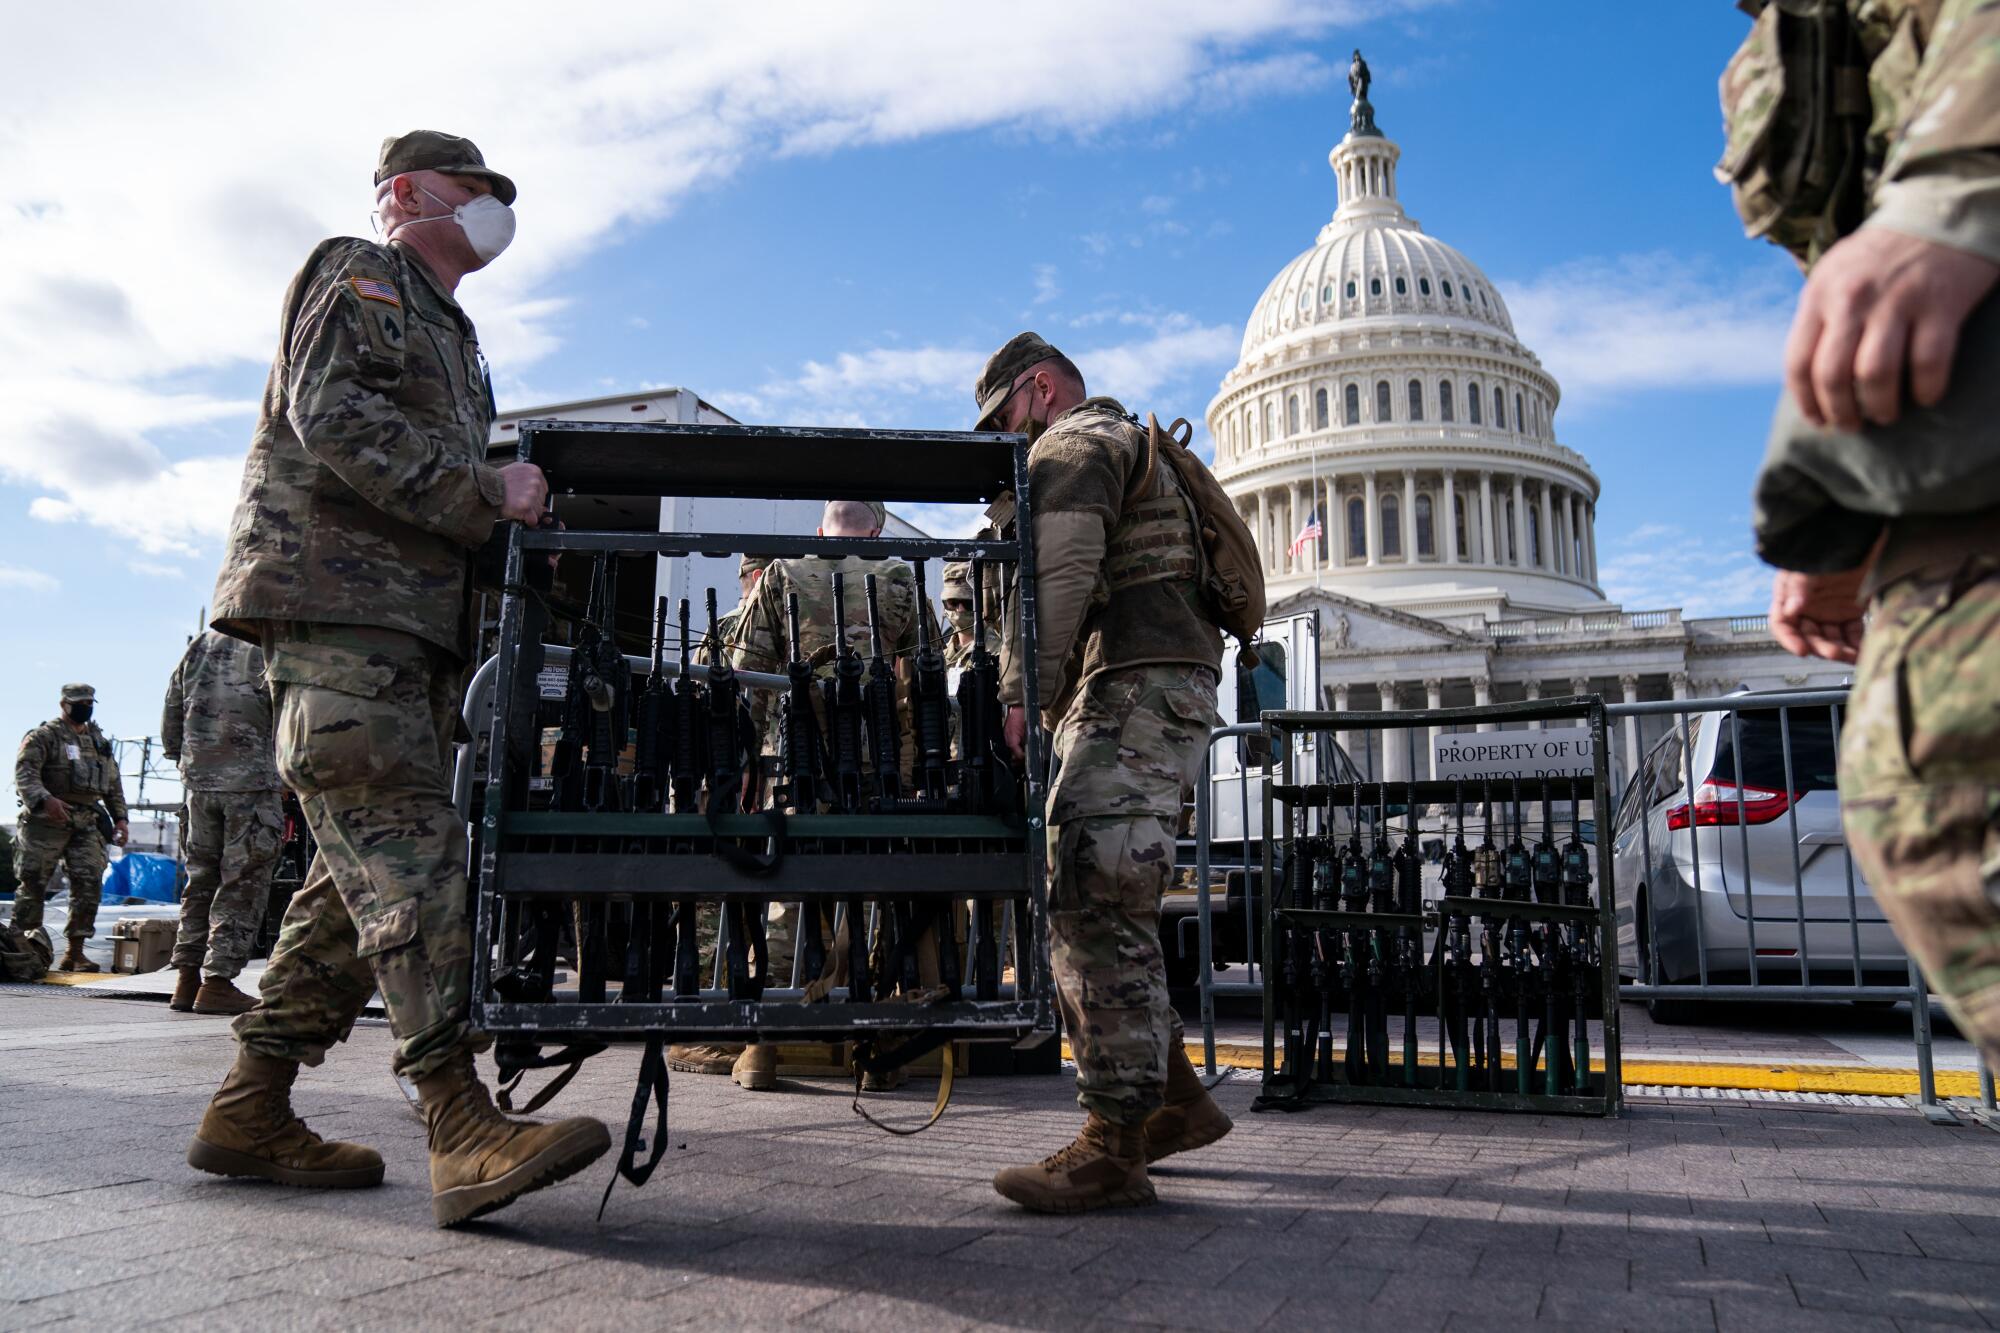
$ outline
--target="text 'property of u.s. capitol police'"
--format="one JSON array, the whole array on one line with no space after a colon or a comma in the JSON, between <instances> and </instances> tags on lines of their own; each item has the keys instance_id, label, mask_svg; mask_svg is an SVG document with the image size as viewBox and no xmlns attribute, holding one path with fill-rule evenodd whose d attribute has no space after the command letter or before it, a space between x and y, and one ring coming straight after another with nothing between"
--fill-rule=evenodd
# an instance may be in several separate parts
<instances>
[{"instance_id":1,"label":"text 'property of u.s. capitol police'","mask_svg":"<svg viewBox=\"0 0 2000 1333\"><path fill-rule=\"evenodd\" d=\"M1588 777L1595 773L1595 754L1589 728L1551 730L1445 734L1435 738L1435 773L1440 780L1577 776Z\"/></svg>"}]
</instances>

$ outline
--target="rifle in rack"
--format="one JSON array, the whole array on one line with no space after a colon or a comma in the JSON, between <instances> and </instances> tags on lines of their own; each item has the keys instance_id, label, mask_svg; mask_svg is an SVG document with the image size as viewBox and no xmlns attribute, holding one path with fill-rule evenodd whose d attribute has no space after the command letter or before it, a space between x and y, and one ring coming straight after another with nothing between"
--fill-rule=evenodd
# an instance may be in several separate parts
<instances>
[{"instance_id":1,"label":"rifle in rack","mask_svg":"<svg viewBox=\"0 0 2000 1333\"><path fill-rule=\"evenodd\" d=\"M1567 947L1564 951L1571 984L1573 1058L1568 1083L1575 1092L1589 1093L1590 1045L1588 1024L1594 983L1598 980L1599 962L1596 931L1592 922L1578 921L1566 924ZM1571 906L1590 906L1592 878L1590 854L1580 837L1580 798L1573 778L1570 790L1572 813L1570 835L1562 849L1563 900Z\"/></svg>"},{"instance_id":2,"label":"rifle in rack","mask_svg":"<svg viewBox=\"0 0 2000 1333\"><path fill-rule=\"evenodd\" d=\"M1475 1063L1479 1068L1485 1090L1500 1091L1502 1061L1499 1032L1499 946L1501 935L1491 918L1482 916L1477 984L1482 1009L1474 1029ZM1483 783L1483 840L1474 857L1475 883L1478 897L1494 899L1505 898L1501 855L1492 838L1493 805L1490 781Z\"/></svg>"},{"instance_id":3,"label":"rifle in rack","mask_svg":"<svg viewBox=\"0 0 2000 1333\"><path fill-rule=\"evenodd\" d=\"M1504 970L1515 1000L1516 1090L1524 1094L1531 1091L1535 1056L1531 1043L1530 992L1533 972L1527 952L1528 927L1522 918L1510 915L1500 927ZM1522 831L1523 815L1519 775L1512 778L1512 799L1510 809L1510 839L1503 855L1503 897L1509 901L1524 902L1532 901L1533 859L1525 844Z\"/></svg>"},{"instance_id":4,"label":"rifle in rack","mask_svg":"<svg viewBox=\"0 0 2000 1333\"><path fill-rule=\"evenodd\" d=\"M1285 1068L1295 1081L1297 1094L1302 1100L1313 1080L1316 1039L1315 1013L1318 999L1311 982L1316 968L1312 958L1313 932L1296 919L1280 918L1283 933L1279 936L1281 979L1285 996ZM1287 810L1279 902L1288 909L1307 909L1313 906L1309 826L1310 808L1302 804Z\"/></svg>"},{"instance_id":5,"label":"rifle in rack","mask_svg":"<svg viewBox=\"0 0 2000 1333\"><path fill-rule=\"evenodd\" d=\"M751 720L720 631L715 588L706 589L709 652L706 727L709 768L705 812L712 817L741 811L744 788L755 748ZM732 999L755 999L761 994L770 971L764 927L764 903L732 896L725 906L730 935L727 948L728 992ZM747 855L728 858L745 869L752 861ZM715 835L719 855L724 855L722 837Z\"/></svg>"},{"instance_id":6,"label":"rifle in rack","mask_svg":"<svg viewBox=\"0 0 2000 1333\"><path fill-rule=\"evenodd\" d=\"M929 631L929 617L925 597L925 561L919 559L913 563L918 597L917 622L917 653L913 664L911 697L914 758L913 789L917 799L942 803L946 800L950 781L950 705L948 672L941 649Z\"/></svg>"},{"instance_id":7,"label":"rifle in rack","mask_svg":"<svg viewBox=\"0 0 2000 1333\"><path fill-rule=\"evenodd\" d=\"M1400 981L1404 1004L1403 1052L1403 1081L1408 1088L1417 1086L1418 1050L1417 1023L1418 998L1422 975L1421 932L1406 924L1397 930L1396 973ZM1405 835L1395 854L1395 899L1393 911L1406 917L1417 917L1422 909L1422 855L1418 845L1415 782L1406 785L1407 809Z\"/></svg>"},{"instance_id":8,"label":"rifle in rack","mask_svg":"<svg viewBox=\"0 0 2000 1333\"><path fill-rule=\"evenodd\" d=\"M1534 1044L1543 1061L1544 1092L1555 1096L1567 1082L1563 1067L1567 1060L1558 977L1562 926L1558 923L1539 923L1530 935L1537 962L1536 974L1542 995L1542 1036ZM1560 903L1562 896L1562 860L1553 835L1552 782L1547 776L1541 778L1541 829L1532 853L1535 900L1542 904Z\"/></svg>"},{"instance_id":9,"label":"rifle in rack","mask_svg":"<svg viewBox=\"0 0 2000 1333\"><path fill-rule=\"evenodd\" d=\"M868 573L865 579L865 600L871 655L867 665L868 675L864 693L869 750L873 761L878 808L889 807L901 799L901 740L897 714L898 708L893 668L883 649L877 574Z\"/></svg>"},{"instance_id":10,"label":"rifle in rack","mask_svg":"<svg viewBox=\"0 0 2000 1333\"><path fill-rule=\"evenodd\" d=\"M1337 931L1319 930L1315 935L1312 978L1317 1000L1318 1024L1317 1050L1306 1052L1307 1058L1314 1059L1319 1078L1330 1081L1332 1077L1332 989L1334 972L1339 958L1341 933ZM1326 803L1320 819L1319 836L1313 845L1313 907L1322 910L1337 910L1339 906L1338 891L1342 862L1339 846L1334 837L1335 786L1328 782L1326 790Z\"/></svg>"},{"instance_id":11,"label":"rifle in rack","mask_svg":"<svg viewBox=\"0 0 2000 1333\"><path fill-rule=\"evenodd\" d=\"M803 654L800 639L800 604L797 592L787 594L786 607L788 639L787 673L790 687L782 704L781 743L784 784L774 796L779 808L799 813L815 813L828 799L825 748L815 709L815 678L810 662ZM816 900L800 905L800 958L808 984L821 976L826 966L826 945L821 924L822 909Z\"/></svg>"},{"instance_id":12,"label":"rifle in rack","mask_svg":"<svg viewBox=\"0 0 2000 1333\"><path fill-rule=\"evenodd\" d=\"M1354 1084L1362 1083L1365 1064L1362 1033L1365 1020L1359 998L1365 967L1361 951L1356 945L1357 931L1336 932L1340 950L1339 980L1346 993L1347 1033L1345 1068L1347 1082ZM1350 835L1342 857L1340 883L1341 909L1348 911L1364 910L1368 888L1369 862L1361 840L1362 815L1361 785L1357 780L1352 787Z\"/></svg>"},{"instance_id":13,"label":"rifle in rack","mask_svg":"<svg viewBox=\"0 0 2000 1333\"><path fill-rule=\"evenodd\" d=\"M841 814L864 813L867 807L864 785L864 701L862 683L864 668L861 656L848 645L846 633L845 575L837 569L830 576L835 611L833 675L820 683L827 721L828 764L833 810ZM868 966L867 915L863 898L855 895L846 899L850 1001L864 1003L873 999L874 986Z\"/></svg>"},{"instance_id":14,"label":"rifle in rack","mask_svg":"<svg viewBox=\"0 0 2000 1333\"><path fill-rule=\"evenodd\" d=\"M1387 1019L1385 1001L1391 964L1385 953L1383 932L1376 928L1356 933L1365 952L1366 980L1364 1044L1370 1081L1380 1083L1387 1078ZM1386 783L1378 783L1375 836L1368 865L1366 911L1384 914L1392 909L1395 892L1395 863L1387 827Z\"/></svg>"},{"instance_id":15,"label":"rifle in rack","mask_svg":"<svg viewBox=\"0 0 2000 1333\"><path fill-rule=\"evenodd\" d=\"M668 780L675 813L700 813L700 797L706 770L706 700L692 670L689 600L683 598L678 603L679 671L668 710L671 720L668 741ZM698 905L694 898L677 899L674 908L674 923L677 934L673 975L676 1001L699 998L701 965L697 928ZM676 850L686 850L690 843Z\"/></svg>"},{"instance_id":16,"label":"rifle in rack","mask_svg":"<svg viewBox=\"0 0 2000 1333\"><path fill-rule=\"evenodd\" d=\"M961 744L961 796L966 813L1008 815L1021 813L1021 795L1004 740L998 659L984 646L983 561L974 559L969 567L973 614L973 638L971 652L959 681Z\"/></svg>"},{"instance_id":17,"label":"rifle in rack","mask_svg":"<svg viewBox=\"0 0 2000 1333\"><path fill-rule=\"evenodd\" d=\"M612 631L615 602L615 567L609 554L597 557L585 617L576 629L566 681L563 725L556 748L553 765L555 809L569 812L618 813L623 809L625 793L617 773L618 758L628 734L631 705L631 672ZM622 939L613 940L608 905L600 900L579 903L576 914L578 991L582 1002L600 1002L604 999L609 953L629 942L624 912L619 913Z\"/></svg>"},{"instance_id":18,"label":"rifle in rack","mask_svg":"<svg viewBox=\"0 0 2000 1333\"><path fill-rule=\"evenodd\" d=\"M1443 919L1433 959L1441 968L1442 1011L1440 1015L1440 1077L1442 1081L1447 1038L1454 1057L1454 1087L1466 1091L1470 1086L1467 1023L1470 1004L1470 920L1463 912L1448 912ZM1445 897L1463 900L1471 895L1475 880L1475 855L1466 845L1464 833L1464 794L1462 782L1455 787L1456 835L1441 872Z\"/></svg>"},{"instance_id":19,"label":"rifle in rack","mask_svg":"<svg viewBox=\"0 0 2000 1333\"><path fill-rule=\"evenodd\" d=\"M635 812L656 813L663 810L667 801L666 765L671 744L671 695L664 669L663 658L668 601L664 595L657 600L652 645L651 671L637 701L634 773L631 782L631 807Z\"/></svg>"}]
</instances>

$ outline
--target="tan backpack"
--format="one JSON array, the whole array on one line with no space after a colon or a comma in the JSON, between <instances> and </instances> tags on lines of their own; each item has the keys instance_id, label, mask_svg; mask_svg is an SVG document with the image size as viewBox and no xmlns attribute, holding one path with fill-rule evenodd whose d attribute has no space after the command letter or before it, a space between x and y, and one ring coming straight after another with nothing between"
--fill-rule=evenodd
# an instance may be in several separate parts
<instances>
[{"instance_id":1,"label":"tan backpack","mask_svg":"<svg viewBox=\"0 0 2000 1333\"><path fill-rule=\"evenodd\" d=\"M1156 460L1168 462L1182 494L1191 506L1199 535L1197 580L1213 617L1213 622L1239 640L1238 660L1254 664L1257 660L1250 646L1262 632L1267 604L1262 560L1253 534L1207 465L1187 447L1193 428L1184 417L1163 429L1154 414L1147 414L1148 459L1128 494L1139 497L1147 494Z\"/></svg>"}]
</instances>

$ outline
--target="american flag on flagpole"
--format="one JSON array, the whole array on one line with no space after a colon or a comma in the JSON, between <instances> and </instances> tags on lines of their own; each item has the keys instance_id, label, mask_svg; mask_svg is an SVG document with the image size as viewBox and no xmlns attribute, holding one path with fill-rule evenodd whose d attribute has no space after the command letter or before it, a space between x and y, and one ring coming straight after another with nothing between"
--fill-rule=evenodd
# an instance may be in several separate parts
<instances>
[{"instance_id":1,"label":"american flag on flagpole","mask_svg":"<svg viewBox=\"0 0 2000 1333\"><path fill-rule=\"evenodd\" d=\"M1293 558L1297 558L1303 549L1318 542L1324 532L1316 507L1311 513L1290 545L1289 552Z\"/></svg>"}]
</instances>

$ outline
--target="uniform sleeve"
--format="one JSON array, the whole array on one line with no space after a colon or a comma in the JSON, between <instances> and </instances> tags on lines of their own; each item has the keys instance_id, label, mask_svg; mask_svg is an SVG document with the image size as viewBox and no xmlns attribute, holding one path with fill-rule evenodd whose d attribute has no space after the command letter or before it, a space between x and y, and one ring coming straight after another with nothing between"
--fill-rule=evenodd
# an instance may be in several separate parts
<instances>
[{"instance_id":1,"label":"uniform sleeve","mask_svg":"<svg viewBox=\"0 0 2000 1333\"><path fill-rule=\"evenodd\" d=\"M24 737L18 753L15 774L15 785L23 809L36 810L51 794L42 783L42 772L48 758L41 729L37 728Z\"/></svg>"},{"instance_id":2,"label":"uniform sleeve","mask_svg":"<svg viewBox=\"0 0 2000 1333\"><path fill-rule=\"evenodd\" d=\"M783 581L767 573L759 582L752 599L746 606L736 628L736 645L731 656L732 665L739 670L785 673L786 665L780 656L782 640L776 627L779 623L772 609L778 602L776 590ZM755 733L762 737L769 731L774 695L765 689L748 689L747 694Z\"/></svg>"},{"instance_id":3,"label":"uniform sleeve","mask_svg":"<svg viewBox=\"0 0 2000 1333\"><path fill-rule=\"evenodd\" d=\"M165 696L161 724L162 751L166 758L177 763L180 758L183 739L184 679L189 656L184 654L171 675Z\"/></svg>"},{"instance_id":4,"label":"uniform sleeve","mask_svg":"<svg viewBox=\"0 0 2000 1333\"><path fill-rule=\"evenodd\" d=\"M122 789L122 780L117 768L114 749L107 740L104 745L108 760L110 784L103 798L104 803L114 821L128 821L128 810Z\"/></svg>"},{"instance_id":5,"label":"uniform sleeve","mask_svg":"<svg viewBox=\"0 0 2000 1333\"><path fill-rule=\"evenodd\" d=\"M2000 260L2000 5L1988 0L1943 0L1876 190L1875 208L1866 225L1892 229Z\"/></svg>"},{"instance_id":6,"label":"uniform sleeve","mask_svg":"<svg viewBox=\"0 0 2000 1333\"><path fill-rule=\"evenodd\" d=\"M497 469L449 450L410 423L392 398L405 370L400 344L376 334L363 305L396 308L357 296L349 278L358 276L345 264L325 264L289 336L288 377L289 419L305 449L371 505L411 525L449 537L467 549L483 546L500 517L504 489Z\"/></svg>"}]
</instances>

